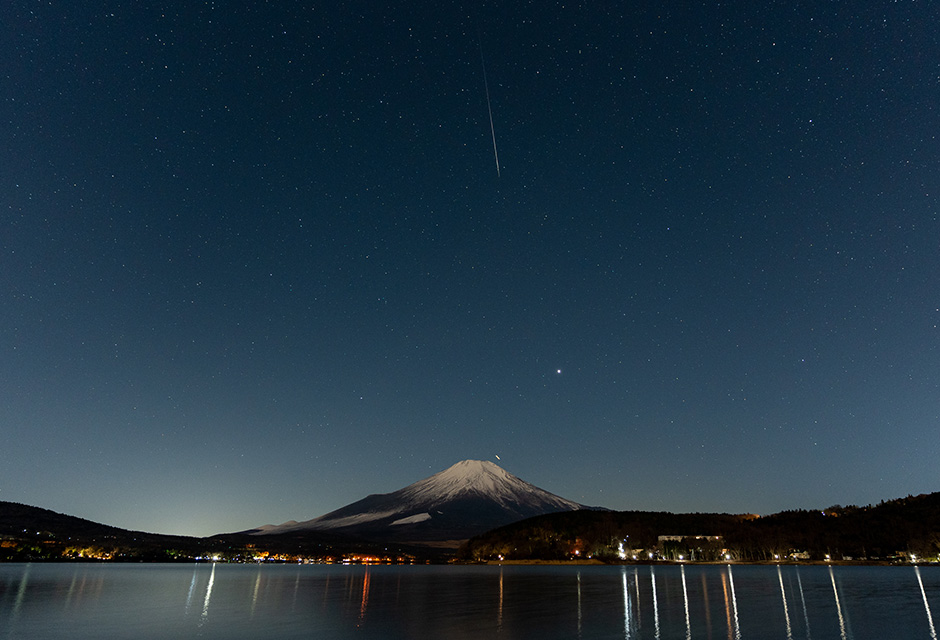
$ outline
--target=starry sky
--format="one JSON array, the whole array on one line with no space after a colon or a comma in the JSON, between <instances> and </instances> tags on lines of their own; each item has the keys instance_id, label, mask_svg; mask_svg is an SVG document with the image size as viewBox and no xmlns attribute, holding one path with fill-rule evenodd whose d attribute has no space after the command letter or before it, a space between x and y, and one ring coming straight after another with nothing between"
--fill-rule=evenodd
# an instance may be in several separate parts
<instances>
[{"instance_id":1,"label":"starry sky","mask_svg":"<svg viewBox=\"0 0 940 640\"><path fill-rule=\"evenodd\" d=\"M131 529L198 536L314 517L373 493L390 492L468 458L491 460L532 483L578 502L618 509L765 513L877 501L940 490L940 39L938 6L924 1L636 2L178 2L9 0L0 7L0 375L0 497Z\"/></svg>"}]
</instances>

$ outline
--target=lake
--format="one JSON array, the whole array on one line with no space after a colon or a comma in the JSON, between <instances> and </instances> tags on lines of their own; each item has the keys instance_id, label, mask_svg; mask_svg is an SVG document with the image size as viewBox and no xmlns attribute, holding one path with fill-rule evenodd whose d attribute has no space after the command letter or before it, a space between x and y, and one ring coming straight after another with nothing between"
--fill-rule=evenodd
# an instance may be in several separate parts
<instances>
[{"instance_id":1,"label":"lake","mask_svg":"<svg viewBox=\"0 0 940 640\"><path fill-rule=\"evenodd\" d=\"M933 611L940 606L940 567L914 567L685 565L623 566L439 566L50 564L0 564L0 638L379 638L398 639L431 638L462 639L498 638L550 640L579 638L756 640L761 639L854 640L892 638L937 640Z\"/></svg>"}]
</instances>

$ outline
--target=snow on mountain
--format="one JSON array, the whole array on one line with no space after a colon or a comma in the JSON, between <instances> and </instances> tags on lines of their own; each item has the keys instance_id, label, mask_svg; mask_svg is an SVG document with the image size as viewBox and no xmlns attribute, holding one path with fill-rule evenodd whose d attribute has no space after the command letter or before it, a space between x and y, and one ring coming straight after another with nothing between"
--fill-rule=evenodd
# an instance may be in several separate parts
<instances>
[{"instance_id":1,"label":"snow on mountain","mask_svg":"<svg viewBox=\"0 0 940 640\"><path fill-rule=\"evenodd\" d=\"M257 535L295 533L307 530L340 530L372 539L427 540L461 539L525 518L546 513L589 508L548 492L522 480L489 461L465 460L427 478L388 494L375 494L317 518L301 522L291 521L276 526L266 525L250 532Z\"/></svg>"},{"instance_id":2,"label":"snow on mountain","mask_svg":"<svg viewBox=\"0 0 940 640\"><path fill-rule=\"evenodd\" d=\"M444 501L466 495L481 495L510 508L514 505L530 505L536 508L546 505L556 506L560 510L575 510L583 507L579 504L550 493L522 480L489 461L465 460L429 477L400 490L401 498L419 503L426 501Z\"/></svg>"},{"instance_id":3,"label":"snow on mountain","mask_svg":"<svg viewBox=\"0 0 940 640\"><path fill-rule=\"evenodd\" d=\"M390 523L390 526L393 526L405 524L413 524L418 522L422 522L426 520L431 519L432 516L428 513L422 513L399 519L394 521Z\"/></svg>"},{"instance_id":4,"label":"snow on mountain","mask_svg":"<svg viewBox=\"0 0 940 640\"><path fill-rule=\"evenodd\" d=\"M266 524L258 527L252 530L253 533L266 533L270 532L275 529L282 528L288 528L298 524L295 520L291 520L286 522L279 525Z\"/></svg>"}]
</instances>

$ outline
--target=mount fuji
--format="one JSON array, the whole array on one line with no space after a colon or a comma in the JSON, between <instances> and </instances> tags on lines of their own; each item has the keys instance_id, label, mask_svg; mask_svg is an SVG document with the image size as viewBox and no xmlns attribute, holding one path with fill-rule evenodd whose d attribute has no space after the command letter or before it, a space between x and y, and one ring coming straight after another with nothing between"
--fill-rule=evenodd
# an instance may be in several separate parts
<instances>
[{"instance_id":1,"label":"mount fuji","mask_svg":"<svg viewBox=\"0 0 940 640\"><path fill-rule=\"evenodd\" d=\"M465 460L429 477L388 494L374 494L317 518L301 522L289 521L279 525L266 525L244 532L255 535L299 534L308 531L329 531L377 541L413 542L443 546L463 540L497 527L542 514L592 508L553 494L522 480L489 461Z\"/></svg>"}]
</instances>

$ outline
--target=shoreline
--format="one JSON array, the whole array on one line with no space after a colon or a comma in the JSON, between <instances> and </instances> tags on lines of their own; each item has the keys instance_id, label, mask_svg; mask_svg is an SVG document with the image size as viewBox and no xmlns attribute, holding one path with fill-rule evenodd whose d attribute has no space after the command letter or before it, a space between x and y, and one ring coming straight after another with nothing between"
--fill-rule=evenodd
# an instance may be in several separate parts
<instances>
[{"instance_id":1,"label":"shoreline","mask_svg":"<svg viewBox=\"0 0 940 640\"><path fill-rule=\"evenodd\" d=\"M899 567L910 566L927 567L940 566L938 562L911 562L884 560L872 560L806 561L789 561L785 562L777 561L707 561L695 562L687 561L683 562L677 561L613 561L607 562L596 559L574 560L549 560L522 559L518 560L493 560L481 562L454 563L458 564L476 564L492 566L610 566L770 566L895 566Z\"/></svg>"}]
</instances>

